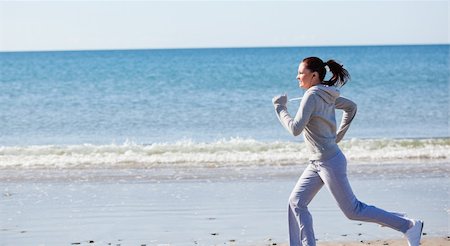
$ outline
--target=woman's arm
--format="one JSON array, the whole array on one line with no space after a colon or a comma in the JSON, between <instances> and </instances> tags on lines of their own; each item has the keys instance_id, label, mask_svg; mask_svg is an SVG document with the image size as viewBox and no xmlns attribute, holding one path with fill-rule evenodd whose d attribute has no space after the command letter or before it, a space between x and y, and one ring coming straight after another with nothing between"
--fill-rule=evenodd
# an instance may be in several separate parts
<instances>
[{"instance_id":1,"label":"woman's arm","mask_svg":"<svg viewBox=\"0 0 450 246\"><path fill-rule=\"evenodd\" d=\"M288 130L288 132L295 136L297 136L301 133L308 122L314 109L314 101L315 99L313 95L305 95L301 101L300 106L294 119L290 115L288 111L286 106L287 98L285 95L279 96L273 98L273 102L277 116L282 125Z\"/></svg>"},{"instance_id":2,"label":"woman's arm","mask_svg":"<svg viewBox=\"0 0 450 246\"><path fill-rule=\"evenodd\" d=\"M336 143L339 143L343 138L356 114L357 110L357 105L352 101L346 98L342 97L338 97L335 102L335 106L337 109L341 109L344 111L341 123L337 132L336 141Z\"/></svg>"}]
</instances>

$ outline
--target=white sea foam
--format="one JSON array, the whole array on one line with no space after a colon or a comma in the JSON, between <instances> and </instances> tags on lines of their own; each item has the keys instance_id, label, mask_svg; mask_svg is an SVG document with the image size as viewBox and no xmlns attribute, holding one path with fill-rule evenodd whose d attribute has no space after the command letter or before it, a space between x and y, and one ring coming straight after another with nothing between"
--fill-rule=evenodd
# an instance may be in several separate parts
<instances>
[{"instance_id":1,"label":"white sea foam","mask_svg":"<svg viewBox=\"0 0 450 246\"><path fill-rule=\"evenodd\" d=\"M260 166L266 165L273 166L278 166L303 163L309 158L304 142L265 142L248 139L235 138L208 143L195 142L187 140L174 143L159 143L144 145L127 142L121 145L114 144L106 145L94 145L90 144L59 146L52 145L38 146L28 146L0 147L0 168L130 168L187 167ZM450 159L450 138L445 138L433 139L376 139L370 140L356 139L345 141L340 144L350 163L385 163L402 162L414 160L438 160L446 162Z\"/></svg>"}]
</instances>

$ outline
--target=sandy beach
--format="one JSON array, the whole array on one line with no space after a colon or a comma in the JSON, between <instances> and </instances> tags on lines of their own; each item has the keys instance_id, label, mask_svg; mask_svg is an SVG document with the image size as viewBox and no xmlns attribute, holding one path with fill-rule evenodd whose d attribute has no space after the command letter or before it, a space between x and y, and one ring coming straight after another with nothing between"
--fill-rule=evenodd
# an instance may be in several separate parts
<instances>
[{"instance_id":1,"label":"sandy beach","mask_svg":"<svg viewBox=\"0 0 450 246\"><path fill-rule=\"evenodd\" d=\"M393 239L389 240L382 240L360 241L338 242L319 242L318 245L323 246L360 246L364 245L377 246L398 246L407 245L407 242L403 239ZM428 237L425 235L422 240L421 243L422 246L445 246L450 244L450 238L449 236L445 237ZM282 245L284 244L279 244Z\"/></svg>"},{"instance_id":2,"label":"sandy beach","mask_svg":"<svg viewBox=\"0 0 450 246\"><path fill-rule=\"evenodd\" d=\"M286 200L303 166L292 165L278 169L261 167L257 168L149 169L58 169L0 170L1 201L0 206L0 245L197 245L287 245ZM348 174L356 195L363 201L392 211L405 212L413 217L425 220L423 245L448 245L448 172L450 165L445 163L420 164L350 165ZM373 224L347 220L339 210L326 189L322 189L310 205L315 224L316 236L320 245L406 245L406 241L401 239L401 233Z\"/></svg>"}]
</instances>

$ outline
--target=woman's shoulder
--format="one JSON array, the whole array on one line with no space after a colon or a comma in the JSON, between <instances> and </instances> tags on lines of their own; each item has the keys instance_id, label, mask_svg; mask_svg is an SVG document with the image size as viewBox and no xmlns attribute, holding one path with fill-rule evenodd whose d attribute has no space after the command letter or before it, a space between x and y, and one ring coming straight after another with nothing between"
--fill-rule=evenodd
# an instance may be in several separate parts
<instances>
[{"instance_id":1,"label":"woman's shoulder","mask_svg":"<svg viewBox=\"0 0 450 246\"><path fill-rule=\"evenodd\" d=\"M319 92L320 91L316 88L312 87L310 88L304 92L303 99L309 98L313 98L317 96L318 96Z\"/></svg>"},{"instance_id":2,"label":"woman's shoulder","mask_svg":"<svg viewBox=\"0 0 450 246\"><path fill-rule=\"evenodd\" d=\"M316 91L308 90L303 94L301 102L303 104L309 103L314 103L318 97L319 96Z\"/></svg>"}]
</instances>

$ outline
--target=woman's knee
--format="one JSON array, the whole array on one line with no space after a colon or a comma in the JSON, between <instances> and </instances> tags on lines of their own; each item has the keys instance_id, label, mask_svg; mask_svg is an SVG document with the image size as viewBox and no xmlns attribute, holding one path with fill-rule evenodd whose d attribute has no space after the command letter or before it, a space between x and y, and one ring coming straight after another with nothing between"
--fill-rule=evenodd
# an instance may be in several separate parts
<instances>
[{"instance_id":1,"label":"woman's knee","mask_svg":"<svg viewBox=\"0 0 450 246\"><path fill-rule=\"evenodd\" d=\"M343 210L344 213L347 218L351 220L360 220L364 219L363 212L364 209L367 205L359 201L357 201L354 205L347 209Z\"/></svg>"},{"instance_id":2,"label":"woman's knee","mask_svg":"<svg viewBox=\"0 0 450 246\"><path fill-rule=\"evenodd\" d=\"M353 220L360 220L361 217L360 216L358 212L356 211L350 210L352 211L348 211L344 212L345 215L348 219Z\"/></svg>"},{"instance_id":3,"label":"woman's knee","mask_svg":"<svg viewBox=\"0 0 450 246\"><path fill-rule=\"evenodd\" d=\"M289 206L291 207L300 209L308 207L307 206L307 204L305 200L301 195L297 194L291 194L288 201Z\"/></svg>"}]
</instances>

